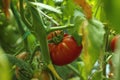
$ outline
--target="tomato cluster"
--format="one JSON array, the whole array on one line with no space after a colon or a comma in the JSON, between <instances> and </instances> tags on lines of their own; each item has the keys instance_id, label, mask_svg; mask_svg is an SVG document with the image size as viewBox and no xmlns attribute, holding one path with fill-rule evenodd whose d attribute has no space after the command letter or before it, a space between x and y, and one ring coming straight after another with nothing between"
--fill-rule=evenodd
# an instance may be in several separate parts
<instances>
[{"instance_id":1,"label":"tomato cluster","mask_svg":"<svg viewBox=\"0 0 120 80\"><path fill-rule=\"evenodd\" d=\"M68 64L75 60L80 54L82 50L82 45L78 46L77 42L76 41L73 37L74 36L72 36L68 34L64 33L63 36L64 37L61 37L62 39L61 38L59 43L54 42L54 41L49 43L48 46L49 46L50 54L52 61L55 65L59 65L60 66ZM50 39L54 39L54 37L58 37L62 35L60 33L60 31L55 32L57 33L50 33L48 36L49 41ZM57 34L57 36L54 35Z\"/></svg>"}]
</instances>

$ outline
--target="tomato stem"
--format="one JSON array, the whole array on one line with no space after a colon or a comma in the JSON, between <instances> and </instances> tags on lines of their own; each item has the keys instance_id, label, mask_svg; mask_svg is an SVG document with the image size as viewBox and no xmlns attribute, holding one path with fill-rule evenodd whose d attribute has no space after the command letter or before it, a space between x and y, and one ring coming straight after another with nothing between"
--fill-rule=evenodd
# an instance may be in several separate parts
<instances>
[{"instance_id":1,"label":"tomato stem","mask_svg":"<svg viewBox=\"0 0 120 80\"><path fill-rule=\"evenodd\" d=\"M72 28L74 27L74 24L67 24L63 26L59 26L47 28L47 34L49 34L51 32L58 30L60 30Z\"/></svg>"},{"instance_id":2,"label":"tomato stem","mask_svg":"<svg viewBox=\"0 0 120 80\"><path fill-rule=\"evenodd\" d=\"M49 52L48 47L46 35L46 30L43 23L41 16L38 12L36 8L31 6L31 10L34 10L32 11L33 21L33 27L35 27L35 32L38 34L35 34L37 37L40 43L40 45L42 56L44 60L47 64L51 63Z\"/></svg>"},{"instance_id":3,"label":"tomato stem","mask_svg":"<svg viewBox=\"0 0 120 80\"><path fill-rule=\"evenodd\" d=\"M54 71L54 66L51 64L49 64L48 67L52 72L54 76L55 75L57 79L58 80L62 80L62 78L57 74L55 73L57 73L55 69Z\"/></svg>"},{"instance_id":4,"label":"tomato stem","mask_svg":"<svg viewBox=\"0 0 120 80\"><path fill-rule=\"evenodd\" d=\"M40 49L40 45L38 44L37 43L32 52L32 54L30 58L29 63L32 63L33 59L35 55L36 51Z\"/></svg>"},{"instance_id":5,"label":"tomato stem","mask_svg":"<svg viewBox=\"0 0 120 80\"><path fill-rule=\"evenodd\" d=\"M51 17L47 15L42 11L40 9L40 13L43 15L55 24L55 25L59 25L60 24Z\"/></svg>"},{"instance_id":6,"label":"tomato stem","mask_svg":"<svg viewBox=\"0 0 120 80\"><path fill-rule=\"evenodd\" d=\"M48 47L47 35L46 31L47 33L46 28L43 22L41 14L39 12L38 8L33 6L30 6L31 10L34 10L30 12L32 12L33 20L33 25L35 28L35 30L37 34L35 34L37 37L40 43L40 47L43 60L43 62L44 60L47 66L58 80L62 80L57 73L53 65L52 66L52 61L51 61Z\"/></svg>"},{"instance_id":7,"label":"tomato stem","mask_svg":"<svg viewBox=\"0 0 120 80\"><path fill-rule=\"evenodd\" d=\"M77 69L70 64L67 64L69 65L65 65L70 69L77 75L82 79L80 80L83 80L82 74L81 76Z\"/></svg>"},{"instance_id":8,"label":"tomato stem","mask_svg":"<svg viewBox=\"0 0 120 80\"><path fill-rule=\"evenodd\" d=\"M19 28L22 35L23 35L27 32L31 32L29 30L23 22L22 23L21 17L20 17L18 12L13 5L12 1L10 7L11 5L11 9L15 18L18 25L18 29ZM23 38L26 50L28 51L27 42L28 41L24 38Z\"/></svg>"},{"instance_id":9,"label":"tomato stem","mask_svg":"<svg viewBox=\"0 0 120 80\"><path fill-rule=\"evenodd\" d=\"M17 11L13 5L13 3L11 3L11 9L15 18L19 28L22 35L24 35L24 34L26 30L24 29L26 29L25 26L20 19L18 11Z\"/></svg>"},{"instance_id":10,"label":"tomato stem","mask_svg":"<svg viewBox=\"0 0 120 80\"><path fill-rule=\"evenodd\" d=\"M25 24L26 24L29 29L31 29L31 24L25 19L24 12L23 4L23 0L19 0L20 4L20 12L21 18Z\"/></svg>"},{"instance_id":11,"label":"tomato stem","mask_svg":"<svg viewBox=\"0 0 120 80\"><path fill-rule=\"evenodd\" d=\"M104 41L104 46L103 44L104 48L103 46L104 50L103 48L104 51L102 52L107 53L105 52L109 51L109 40L110 30L107 25L108 24L104 24L106 33L105 32ZM105 55L104 54L103 59L104 59L102 65L103 69L103 75L106 76L106 67L107 63L105 62L104 61L106 61L108 57Z\"/></svg>"}]
</instances>

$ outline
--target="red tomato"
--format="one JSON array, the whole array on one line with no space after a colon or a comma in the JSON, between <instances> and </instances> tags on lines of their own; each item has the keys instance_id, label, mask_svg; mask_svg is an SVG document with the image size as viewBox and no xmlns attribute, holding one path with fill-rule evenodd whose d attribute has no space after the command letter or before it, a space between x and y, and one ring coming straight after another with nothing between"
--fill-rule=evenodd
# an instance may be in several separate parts
<instances>
[{"instance_id":1,"label":"red tomato","mask_svg":"<svg viewBox=\"0 0 120 80\"><path fill-rule=\"evenodd\" d=\"M68 64L75 60L80 54L82 49L82 45L78 46L75 40L71 35L66 34L65 33L61 42L57 44L53 42L54 43L49 43L48 46L49 46L50 54L52 61L55 65L59 65L60 66Z\"/></svg>"},{"instance_id":2,"label":"red tomato","mask_svg":"<svg viewBox=\"0 0 120 80\"><path fill-rule=\"evenodd\" d=\"M118 35L114 37L113 38L110 43L110 47L112 51L115 51L118 40L119 38L120 40L120 35Z\"/></svg>"}]
</instances>

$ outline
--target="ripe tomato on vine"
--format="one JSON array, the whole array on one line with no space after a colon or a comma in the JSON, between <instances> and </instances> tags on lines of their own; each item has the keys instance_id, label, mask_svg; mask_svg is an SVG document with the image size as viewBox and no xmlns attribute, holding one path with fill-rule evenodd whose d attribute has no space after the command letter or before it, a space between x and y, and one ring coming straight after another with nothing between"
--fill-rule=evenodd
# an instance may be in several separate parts
<instances>
[{"instance_id":1,"label":"ripe tomato on vine","mask_svg":"<svg viewBox=\"0 0 120 80\"><path fill-rule=\"evenodd\" d=\"M68 64L75 60L80 54L82 50L82 43L79 47L78 45L74 38L72 37L74 36L64 33L63 36L62 35L60 32L61 31L57 31L53 33L50 33L48 36L49 39L48 40L52 39L51 40L53 41L48 44L50 52L50 54L52 61L55 65L59 65L60 66ZM57 42L54 42L57 40L54 38L59 38ZM56 33L56 37L55 35ZM62 37L60 37L61 35ZM51 37L52 36L54 37ZM63 39L60 39L61 38Z\"/></svg>"}]
</instances>

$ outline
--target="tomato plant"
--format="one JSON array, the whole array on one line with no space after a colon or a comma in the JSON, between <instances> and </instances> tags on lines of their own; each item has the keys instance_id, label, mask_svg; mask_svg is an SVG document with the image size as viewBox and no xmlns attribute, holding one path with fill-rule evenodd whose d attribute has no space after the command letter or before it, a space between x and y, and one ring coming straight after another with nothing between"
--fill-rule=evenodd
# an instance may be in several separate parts
<instances>
[{"instance_id":1,"label":"tomato plant","mask_svg":"<svg viewBox=\"0 0 120 80\"><path fill-rule=\"evenodd\" d=\"M120 57L120 44L119 39L120 35L120 10L119 12L120 6L120 0L0 0L0 58L0 80L8 80L7 77L10 80L14 79L19 80L35 80L33 79L39 80L43 79L58 80L119 80L120 69L120 65L119 61ZM114 38L111 40L112 36Z\"/></svg>"},{"instance_id":2,"label":"tomato plant","mask_svg":"<svg viewBox=\"0 0 120 80\"><path fill-rule=\"evenodd\" d=\"M79 47L78 45L74 38L70 35L68 34L63 34L62 40L60 40L57 44L54 40L54 38L57 38L58 36L51 38L49 38L53 40L53 42L51 42L48 44L50 52L51 60L52 58L53 63L60 66L68 64L75 60L81 53L82 49L82 43ZM59 35L58 31L56 34ZM50 35L47 36L50 37L51 33Z\"/></svg>"}]
</instances>

